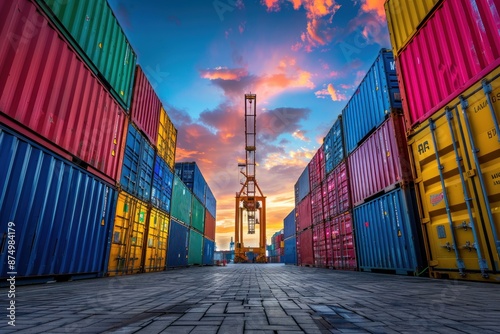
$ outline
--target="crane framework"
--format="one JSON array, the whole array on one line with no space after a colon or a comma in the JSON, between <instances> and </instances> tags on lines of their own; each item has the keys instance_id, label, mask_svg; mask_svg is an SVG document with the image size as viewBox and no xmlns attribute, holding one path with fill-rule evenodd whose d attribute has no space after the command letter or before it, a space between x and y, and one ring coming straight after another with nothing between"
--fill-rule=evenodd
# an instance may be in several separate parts
<instances>
[{"instance_id":1,"label":"crane framework","mask_svg":"<svg viewBox=\"0 0 500 334\"><path fill-rule=\"evenodd\" d=\"M266 262L266 199L257 183L256 174L256 161L255 157L256 151L256 94L245 94L245 143L246 159L245 164L238 164L239 171L244 176L240 183L242 187L240 191L236 193L235 210L235 262L249 262L249 253L253 253L254 259L258 262ZM259 247L245 247L243 241L245 221L248 227L247 234L255 234L255 229L258 223L260 236L259 241Z\"/></svg>"}]
</instances>

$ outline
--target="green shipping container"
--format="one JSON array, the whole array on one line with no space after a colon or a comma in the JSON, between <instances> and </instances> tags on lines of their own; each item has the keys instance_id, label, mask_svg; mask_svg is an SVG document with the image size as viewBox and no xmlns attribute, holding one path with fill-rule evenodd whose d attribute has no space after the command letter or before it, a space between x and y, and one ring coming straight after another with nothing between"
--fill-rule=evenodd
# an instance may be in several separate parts
<instances>
[{"instance_id":1,"label":"green shipping container","mask_svg":"<svg viewBox=\"0 0 500 334\"><path fill-rule=\"evenodd\" d=\"M180 179L177 175L174 176L173 193L171 203L171 216L175 218L179 221L186 225L190 225L192 202L192 194L189 189Z\"/></svg>"},{"instance_id":2,"label":"green shipping container","mask_svg":"<svg viewBox=\"0 0 500 334\"><path fill-rule=\"evenodd\" d=\"M68 41L77 51L91 69L103 82L113 96L125 110L129 110L136 62L136 56L124 33L106 0L87 0L83 1L69 0L35 0L53 23L65 36Z\"/></svg>"},{"instance_id":3,"label":"green shipping container","mask_svg":"<svg viewBox=\"0 0 500 334\"><path fill-rule=\"evenodd\" d=\"M201 234L193 230L190 230L189 236L188 259L188 265L202 265L202 256L203 242L203 238Z\"/></svg>"},{"instance_id":4,"label":"green shipping container","mask_svg":"<svg viewBox=\"0 0 500 334\"><path fill-rule=\"evenodd\" d=\"M201 202L193 195L192 200L192 209L191 222L191 226L198 231L202 233L204 232L204 227L205 209Z\"/></svg>"}]
</instances>

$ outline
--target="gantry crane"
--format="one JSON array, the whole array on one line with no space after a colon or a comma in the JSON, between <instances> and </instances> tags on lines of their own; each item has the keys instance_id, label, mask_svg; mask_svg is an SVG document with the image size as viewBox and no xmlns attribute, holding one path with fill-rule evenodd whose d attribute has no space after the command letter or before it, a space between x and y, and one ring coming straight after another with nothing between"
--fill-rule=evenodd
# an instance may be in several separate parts
<instances>
[{"instance_id":1,"label":"gantry crane","mask_svg":"<svg viewBox=\"0 0 500 334\"><path fill-rule=\"evenodd\" d=\"M235 210L235 262L249 262L249 253L253 253L253 258L258 262L266 262L266 199L257 183L256 176L256 94L245 94L245 142L246 160L245 164L238 164L239 172L243 177L240 183L242 187L240 191L236 193ZM246 221L248 227L247 234L255 234L255 225L259 224L260 239L258 248L254 247L245 247L243 241L243 226Z\"/></svg>"}]
</instances>

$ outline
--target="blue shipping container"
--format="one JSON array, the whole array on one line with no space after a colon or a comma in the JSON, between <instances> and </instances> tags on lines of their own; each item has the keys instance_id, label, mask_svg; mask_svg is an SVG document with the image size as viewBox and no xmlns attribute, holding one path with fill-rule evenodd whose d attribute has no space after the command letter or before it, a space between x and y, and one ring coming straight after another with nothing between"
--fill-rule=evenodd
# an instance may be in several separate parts
<instances>
[{"instance_id":1,"label":"blue shipping container","mask_svg":"<svg viewBox=\"0 0 500 334\"><path fill-rule=\"evenodd\" d=\"M297 252L296 251L296 238L295 236L284 240L284 256L281 258L284 258L284 263L287 264L297 264L296 257Z\"/></svg>"},{"instance_id":2,"label":"blue shipping container","mask_svg":"<svg viewBox=\"0 0 500 334\"><path fill-rule=\"evenodd\" d=\"M203 253L203 265L213 265L214 263L214 254L215 242L206 238L204 238Z\"/></svg>"},{"instance_id":3,"label":"blue shipping container","mask_svg":"<svg viewBox=\"0 0 500 334\"><path fill-rule=\"evenodd\" d=\"M386 116L395 110L400 110L402 107L401 98L397 78L394 58L391 50L382 49L366 75L342 112L342 118L345 141L345 147L350 154L369 133L383 122Z\"/></svg>"},{"instance_id":4,"label":"blue shipping container","mask_svg":"<svg viewBox=\"0 0 500 334\"><path fill-rule=\"evenodd\" d=\"M116 190L101 180L10 130L0 125L0 195L0 217L3 240L0 245L1 273L2 281L8 276L7 272L16 271L19 279L25 278L41 280L98 277L103 275L108 265L109 250L117 195ZM9 269L8 262L8 255L14 255L16 259L16 267ZM15 240L15 254L8 252L8 240ZM15 234L10 233L15 230Z\"/></svg>"},{"instance_id":5,"label":"blue shipping container","mask_svg":"<svg viewBox=\"0 0 500 334\"><path fill-rule=\"evenodd\" d=\"M294 209L285 217L284 222L284 234L283 238L286 239L290 237L295 236L296 232L295 215L295 209Z\"/></svg>"},{"instance_id":6,"label":"blue shipping container","mask_svg":"<svg viewBox=\"0 0 500 334\"><path fill-rule=\"evenodd\" d=\"M212 192L210 188L207 183L205 194L205 200L204 204L206 208L210 213L212 216L216 218L216 201L215 197Z\"/></svg>"},{"instance_id":7,"label":"blue shipping container","mask_svg":"<svg viewBox=\"0 0 500 334\"><path fill-rule=\"evenodd\" d=\"M295 204L297 207L297 204L301 202L303 198L305 198L310 191L309 176L309 166L307 165L297 181L295 185Z\"/></svg>"},{"instance_id":8,"label":"blue shipping container","mask_svg":"<svg viewBox=\"0 0 500 334\"><path fill-rule=\"evenodd\" d=\"M326 174L330 173L334 169L340 164L345 157L344 150L343 137L342 120L342 116L339 116L329 131L325 138L324 143L325 164L325 168Z\"/></svg>"},{"instance_id":9,"label":"blue shipping container","mask_svg":"<svg viewBox=\"0 0 500 334\"><path fill-rule=\"evenodd\" d=\"M170 231L168 236L167 257L167 267L171 268L176 267L188 266L188 251L189 231L187 227L171 219L170 224Z\"/></svg>"},{"instance_id":10,"label":"blue shipping container","mask_svg":"<svg viewBox=\"0 0 500 334\"><path fill-rule=\"evenodd\" d=\"M354 220L355 240L359 269L366 271L394 272L398 274L414 274L420 272L425 266L425 258L419 219L416 207L415 194L413 187L399 188L357 207L353 211Z\"/></svg>"},{"instance_id":11,"label":"blue shipping container","mask_svg":"<svg viewBox=\"0 0 500 334\"><path fill-rule=\"evenodd\" d=\"M145 137L131 124L129 124L121 176L120 183L121 188L130 194L144 201L149 202L151 198L152 177L154 162L154 148L150 145Z\"/></svg>"},{"instance_id":12,"label":"blue shipping container","mask_svg":"<svg viewBox=\"0 0 500 334\"><path fill-rule=\"evenodd\" d=\"M152 205L170 214L171 199L172 195L173 183L173 174L167 164L160 156L156 155L155 160L155 165L154 169L152 186L151 197Z\"/></svg>"},{"instance_id":13,"label":"blue shipping container","mask_svg":"<svg viewBox=\"0 0 500 334\"><path fill-rule=\"evenodd\" d=\"M175 164L175 169L176 173L179 177L193 193L202 203L205 203L205 191L207 184L199 168L195 162L182 162Z\"/></svg>"}]
</instances>

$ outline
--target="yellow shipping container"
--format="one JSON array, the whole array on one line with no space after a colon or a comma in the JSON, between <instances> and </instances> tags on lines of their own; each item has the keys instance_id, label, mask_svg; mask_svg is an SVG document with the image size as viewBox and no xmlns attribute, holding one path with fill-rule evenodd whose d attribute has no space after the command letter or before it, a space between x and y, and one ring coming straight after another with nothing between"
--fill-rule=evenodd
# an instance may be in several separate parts
<instances>
[{"instance_id":1,"label":"yellow shipping container","mask_svg":"<svg viewBox=\"0 0 500 334\"><path fill-rule=\"evenodd\" d=\"M167 241L168 237L169 225L170 220L168 214L155 208L152 208L148 224L147 243L144 267L144 272L161 271L166 269Z\"/></svg>"},{"instance_id":2,"label":"yellow shipping container","mask_svg":"<svg viewBox=\"0 0 500 334\"><path fill-rule=\"evenodd\" d=\"M418 198L431 276L436 277L448 277L458 279L500 281L500 241L498 237L500 226L500 142L499 135L500 103L500 68L496 69L418 127L408 140L419 194Z\"/></svg>"},{"instance_id":3,"label":"yellow shipping container","mask_svg":"<svg viewBox=\"0 0 500 334\"><path fill-rule=\"evenodd\" d=\"M177 129L175 128L163 106L162 105L160 113L160 119L158 133L157 147L158 151L158 155L164 159L169 167L173 170L175 165L175 158L177 135Z\"/></svg>"},{"instance_id":4,"label":"yellow shipping container","mask_svg":"<svg viewBox=\"0 0 500 334\"><path fill-rule=\"evenodd\" d=\"M386 0L384 5L387 19L391 42L393 49L394 55L398 55L402 49L411 39L421 25L441 0Z\"/></svg>"},{"instance_id":5,"label":"yellow shipping container","mask_svg":"<svg viewBox=\"0 0 500 334\"><path fill-rule=\"evenodd\" d=\"M145 236L146 223L148 219L148 208L147 204L132 196L122 191L121 191L118 197L112 239L108 268L108 275L115 275L143 272L143 253Z\"/></svg>"}]
</instances>

